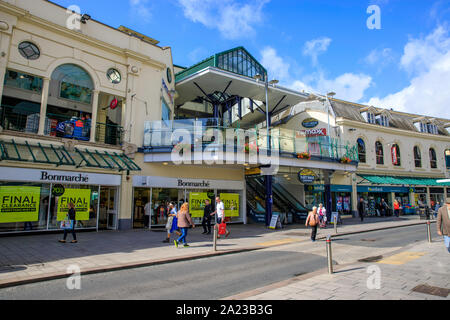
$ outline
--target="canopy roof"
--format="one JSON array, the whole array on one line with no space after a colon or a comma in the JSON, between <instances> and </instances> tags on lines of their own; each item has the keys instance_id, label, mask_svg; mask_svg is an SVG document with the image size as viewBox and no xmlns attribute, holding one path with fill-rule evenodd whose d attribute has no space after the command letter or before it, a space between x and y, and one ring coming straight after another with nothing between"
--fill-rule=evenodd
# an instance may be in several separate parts
<instances>
[{"instance_id":1,"label":"canopy roof","mask_svg":"<svg viewBox=\"0 0 450 320\"><path fill-rule=\"evenodd\" d=\"M359 175L364 179L372 183L377 184L383 184L413 186L440 186L442 187L446 186L450 186L450 182L442 183L436 181L440 179L426 178L414 178L404 177L382 176Z\"/></svg>"},{"instance_id":2,"label":"canopy roof","mask_svg":"<svg viewBox=\"0 0 450 320\"><path fill-rule=\"evenodd\" d=\"M13 140L9 141L0 140L0 161L11 161L28 162L55 165L56 166L72 166L77 168L84 167L105 169L123 171L141 171L141 168L133 161L123 153L102 151L86 149L82 150L77 148L70 152L64 146L46 145L39 143L36 145L32 145L27 142L23 143L17 143Z\"/></svg>"}]
</instances>

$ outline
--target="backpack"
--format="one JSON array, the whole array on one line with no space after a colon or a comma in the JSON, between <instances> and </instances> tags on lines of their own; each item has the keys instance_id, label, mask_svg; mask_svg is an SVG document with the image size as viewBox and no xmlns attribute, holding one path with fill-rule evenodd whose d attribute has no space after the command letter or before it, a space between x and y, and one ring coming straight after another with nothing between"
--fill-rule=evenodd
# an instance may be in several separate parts
<instances>
[{"instance_id":1,"label":"backpack","mask_svg":"<svg viewBox=\"0 0 450 320\"><path fill-rule=\"evenodd\" d=\"M315 214L314 216L313 214L313 219L310 219L309 224L312 228L313 227L317 226L318 222L317 220L318 220L317 214Z\"/></svg>"}]
</instances>

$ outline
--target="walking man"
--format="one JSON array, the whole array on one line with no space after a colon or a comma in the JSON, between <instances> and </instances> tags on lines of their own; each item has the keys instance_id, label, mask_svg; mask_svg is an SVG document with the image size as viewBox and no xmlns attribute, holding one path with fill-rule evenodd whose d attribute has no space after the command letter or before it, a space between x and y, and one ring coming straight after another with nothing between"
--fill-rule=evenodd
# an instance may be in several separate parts
<instances>
[{"instance_id":1,"label":"walking man","mask_svg":"<svg viewBox=\"0 0 450 320\"><path fill-rule=\"evenodd\" d=\"M365 198L361 197L359 202L358 205L358 212L362 223L364 221L365 209L365 204L364 199Z\"/></svg>"},{"instance_id":2,"label":"walking man","mask_svg":"<svg viewBox=\"0 0 450 320\"><path fill-rule=\"evenodd\" d=\"M205 204L203 221L202 222L203 230L204 230L203 234L207 234L207 235L211 234L211 219L212 209L211 205L210 200L205 200Z\"/></svg>"},{"instance_id":3,"label":"walking man","mask_svg":"<svg viewBox=\"0 0 450 320\"><path fill-rule=\"evenodd\" d=\"M216 215L216 223L215 228L216 228L225 221L225 208L224 204L221 200L220 197L217 197L216 200L216 210L210 215ZM227 228L226 233L226 237L228 237L230 233L230 232ZM220 236L217 237L220 238Z\"/></svg>"},{"instance_id":4,"label":"walking man","mask_svg":"<svg viewBox=\"0 0 450 320\"><path fill-rule=\"evenodd\" d=\"M150 218L152 211L151 202L146 200L145 198L145 202L147 202L144 207L144 214L145 212L144 219L144 228L149 228L150 224Z\"/></svg>"},{"instance_id":5,"label":"walking man","mask_svg":"<svg viewBox=\"0 0 450 320\"><path fill-rule=\"evenodd\" d=\"M440 208L438 212L437 223L437 232L439 236L443 236L444 238L445 245L449 253L450 253L450 197L447 197L446 201L446 205L444 205Z\"/></svg>"}]
</instances>

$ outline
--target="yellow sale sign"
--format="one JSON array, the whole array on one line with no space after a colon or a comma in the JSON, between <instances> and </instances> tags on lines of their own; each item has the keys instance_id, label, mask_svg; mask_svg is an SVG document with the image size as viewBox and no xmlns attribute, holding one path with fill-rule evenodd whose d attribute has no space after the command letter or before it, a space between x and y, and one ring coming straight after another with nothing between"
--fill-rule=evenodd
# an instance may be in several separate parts
<instances>
[{"instance_id":1,"label":"yellow sale sign","mask_svg":"<svg viewBox=\"0 0 450 320\"><path fill-rule=\"evenodd\" d=\"M76 213L76 221L89 221L89 216L90 204L91 190L87 189L65 189L64 194L58 198L57 220L61 221L65 220L68 213L69 207L69 203L71 202L74 204Z\"/></svg>"},{"instance_id":2,"label":"yellow sale sign","mask_svg":"<svg viewBox=\"0 0 450 320\"><path fill-rule=\"evenodd\" d=\"M205 200L210 200L207 193L205 193L191 192L189 198L189 212L192 218L202 218L204 214L205 202Z\"/></svg>"},{"instance_id":3,"label":"yellow sale sign","mask_svg":"<svg viewBox=\"0 0 450 320\"><path fill-rule=\"evenodd\" d=\"M225 207L225 216L228 217L239 217L239 194L230 194L226 193L228 194L220 194L220 198L223 202Z\"/></svg>"},{"instance_id":4,"label":"yellow sale sign","mask_svg":"<svg viewBox=\"0 0 450 320\"><path fill-rule=\"evenodd\" d=\"M0 189L0 223L27 222L33 222L38 221L39 217L40 195L41 191L41 187L2 186Z\"/></svg>"}]
</instances>

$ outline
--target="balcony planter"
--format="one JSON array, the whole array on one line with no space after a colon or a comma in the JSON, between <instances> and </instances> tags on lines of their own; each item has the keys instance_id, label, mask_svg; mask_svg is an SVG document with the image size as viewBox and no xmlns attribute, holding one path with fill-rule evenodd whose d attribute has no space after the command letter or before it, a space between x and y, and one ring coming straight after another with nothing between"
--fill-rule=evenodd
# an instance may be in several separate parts
<instances>
[{"instance_id":1,"label":"balcony planter","mask_svg":"<svg viewBox=\"0 0 450 320\"><path fill-rule=\"evenodd\" d=\"M352 162L353 161L349 158L345 156L341 158L340 161L342 164L348 164Z\"/></svg>"},{"instance_id":2,"label":"balcony planter","mask_svg":"<svg viewBox=\"0 0 450 320\"><path fill-rule=\"evenodd\" d=\"M297 158L300 159L311 160L311 154L306 152L302 152L304 153L299 153L297 154Z\"/></svg>"}]
</instances>

